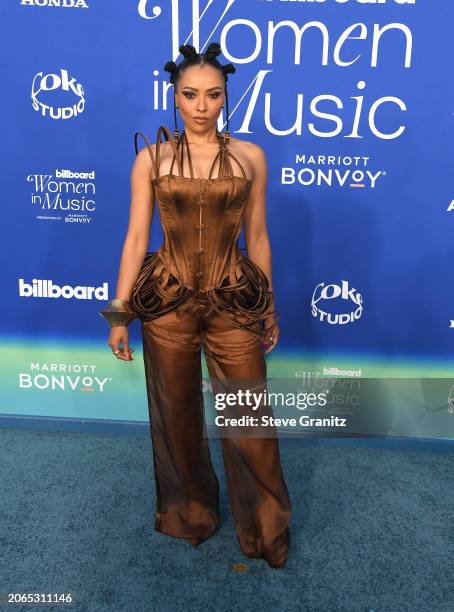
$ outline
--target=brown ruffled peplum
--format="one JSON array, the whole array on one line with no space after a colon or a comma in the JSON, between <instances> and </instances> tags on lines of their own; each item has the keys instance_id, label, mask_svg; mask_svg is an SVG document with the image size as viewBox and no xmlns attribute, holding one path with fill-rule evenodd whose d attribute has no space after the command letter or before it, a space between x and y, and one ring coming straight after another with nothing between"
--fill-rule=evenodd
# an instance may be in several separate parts
<instances>
[{"instance_id":1,"label":"brown ruffled peplum","mask_svg":"<svg viewBox=\"0 0 454 612\"><path fill-rule=\"evenodd\" d=\"M237 263L237 269L240 273L238 282L228 284L229 276L225 277L223 281L219 287L215 287L207 291L207 296L210 302L217 310L221 316L228 317L232 324L241 329L247 329L261 336L272 330L275 324L280 319L280 313L274 309L274 294L269 289L269 283L268 279L261 269L251 260L245 256L241 256ZM264 319L274 314L275 322L265 328Z\"/></svg>"},{"instance_id":2,"label":"brown ruffled peplum","mask_svg":"<svg viewBox=\"0 0 454 612\"><path fill-rule=\"evenodd\" d=\"M131 307L142 321L152 320L173 309L182 304L193 291L180 282L178 278L166 270L165 266L157 252L153 251L146 254L136 282L133 288L129 302Z\"/></svg>"},{"instance_id":3,"label":"brown ruffled peplum","mask_svg":"<svg viewBox=\"0 0 454 612\"><path fill-rule=\"evenodd\" d=\"M229 275L225 277L219 286L209 289L205 292L208 300L220 315L227 319L235 326L241 329L247 329L261 336L271 330L274 324L265 328L264 318L274 315L275 321L279 321L280 313L274 309L274 297L273 292L269 290L269 283L267 277L259 267L247 257L241 256L237 263L238 282L229 284ZM156 251L147 254L132 292L129 304L141 321L152 320L184 303L188 296L194 294L194 290L186 286L175 276L167 270Z\"/></svg>"}]
</instances>

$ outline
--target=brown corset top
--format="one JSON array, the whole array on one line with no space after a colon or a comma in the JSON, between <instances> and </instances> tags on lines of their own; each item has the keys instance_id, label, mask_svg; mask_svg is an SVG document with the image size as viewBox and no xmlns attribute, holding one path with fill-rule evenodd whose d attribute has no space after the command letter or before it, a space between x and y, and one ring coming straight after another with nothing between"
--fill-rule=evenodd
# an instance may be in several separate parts
<instances>
[{"instance_id":1,"label":"brown corset top","mask_svg":"<svg viewBox=\"0 0 454 612\"><path fill-rule=\"evenodd\" d=\"M140 134L146 142L154 171L153 186L165 242L155 251L147 253L129 303L142 321L153 319L184 302L188 295L203 293L222 316L227 317L237 327L249 329L261 335L265 333L263 319L271 314L279 315L273 308L273 294L269 289L269 282L263 270L242 253L238 247L244 213L252 184L239 160L234 156L221 134L217 132L219 147L207 178L194 177L190 148L184 130L178 141L174 140L168 127L161 125L157 133L155 158L147 138L142 132L136 132L134 138L136 156L138 152L137 138ZM161 155L160 149L162 134L174 150L169 174L160 175ZM230 157L234 159L241 171L241 176L234 175ZM190 176L184 176L184 153L186 149ZM211 177L218 161L218 177ZM179 174L173 173L175 161Z\"/></svg>"}]
</instances>

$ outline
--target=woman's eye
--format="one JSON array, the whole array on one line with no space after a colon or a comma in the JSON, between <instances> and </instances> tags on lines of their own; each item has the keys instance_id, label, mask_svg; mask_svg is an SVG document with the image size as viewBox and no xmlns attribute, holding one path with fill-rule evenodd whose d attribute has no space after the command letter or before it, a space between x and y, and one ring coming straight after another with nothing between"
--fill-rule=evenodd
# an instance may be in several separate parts
<instances>
[{"instance_id":1,"label":"woman's eye","mask_svg":"<svg viewBox=\"0 0 454 612\"><path fill-rule=\"evenodd\" d=\"M184 95L189 99L193 99L195 96L195 94L191 92L183 92ZM219 97L220 96L220 92L217 92L209 95L213 99L215 99Z\"/></svg>"}]
</instances>

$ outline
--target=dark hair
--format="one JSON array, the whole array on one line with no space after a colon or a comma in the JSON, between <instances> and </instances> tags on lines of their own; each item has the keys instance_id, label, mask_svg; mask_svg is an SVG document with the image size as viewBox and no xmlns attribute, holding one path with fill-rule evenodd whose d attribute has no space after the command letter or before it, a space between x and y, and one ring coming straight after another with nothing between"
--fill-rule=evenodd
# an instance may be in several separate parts
<instances>
[{"instance_id":1,"label":"dark hair","mask_svg":"<svg viewBox=\"0 0 454 612\"><path fill-rule=\"evenodd\" d=\"M218 70L223 74L225 81L226 115L227 119L226 136L227 143L229 138L229 121L228 98L227 86L228 74L237 72L235 66L230 63L223 65L216 59L221 52L220 43L212 42L204 53L198 53L194 47L190 44L180 45L179 50L184 58L178 65L173 61L169 61L164 65L164 70L170 73L170 81L174 86L174 117L175 129L174 131L175 139L178 140L179 136L177 121L175 97L175 88L185 69L191 66L198 65L210 65Z\"/></svg>"}]
</instances>

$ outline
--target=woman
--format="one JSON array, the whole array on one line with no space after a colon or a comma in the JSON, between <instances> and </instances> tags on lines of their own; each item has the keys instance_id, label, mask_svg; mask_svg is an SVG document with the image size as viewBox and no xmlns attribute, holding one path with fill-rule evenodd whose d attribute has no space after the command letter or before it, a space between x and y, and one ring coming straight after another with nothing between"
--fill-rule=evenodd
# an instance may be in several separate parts
<instances>
[{"instance_id":1,"label":"woman","mask_svg":"<svg viewBox=\"0 0 454 612\"><path fill-rule=\"evenodd\" d=\"M151 428L157 500L155 529L165 534L190 540L195 547L213 534L220 525L218 480L212 466L204 419L201 370L201 348L202 344L211 380L218 385L240 379L267 380L265 355L276 346L279 334L272 289L270 248L265 219L266 164L262 148L250 142L229 138L228 119L227 73L236 72L232 63L222 66L216 58L220 53L219 43L211 43L204 54L198 54L192 45L179 46L184 59L178 66L171 60L164 65L174 87L174 139L165 125L160 127L153 147L140 131L135 134L136 157L131 176L132 193L129 226L121 258L116 296L101 313L112 326L108 344L118 359L132 360L127 325L135 318L141 319L144 359ZM222 449L232 513L241 550L249 558L264 558L271 567L284 567L289 545L290 500L281 469L277 437L242 437L233 435L222 439ZM165 240L157 252L147 253L150 227L156 199ZM215 127L225 99L228 129L222 136ZM244 220L248 257L242 255L236 243ZM185 123L181 136L177 128L176 107ZM138 151L137 138L141 133L148 145Z\"/></svg>"}]
</instances>

